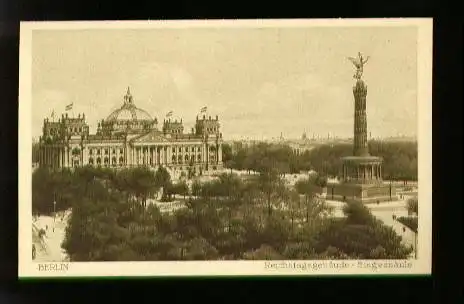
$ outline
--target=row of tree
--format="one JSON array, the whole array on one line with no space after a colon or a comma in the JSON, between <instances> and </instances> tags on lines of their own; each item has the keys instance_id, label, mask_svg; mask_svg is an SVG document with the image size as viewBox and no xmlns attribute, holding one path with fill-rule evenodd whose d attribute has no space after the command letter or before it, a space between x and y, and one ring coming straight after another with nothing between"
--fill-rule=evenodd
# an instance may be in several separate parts
<instances>
[{"instance_id":1,"label":"row of tree","mask_svg":"<svg viewBox=\"0 0 464 304\"><path fill-rule=\"evenodd\" d=\"M252 146L239 146L233 153L230 145L224 145L223 150L223 157L226 167L239 170L251 170L260 172L269 162L282 173L296 173L302 171L314 170L328 176L341 176L342 157L352 155L352 144L325 144L317 146L313 149L298 155L287 145L280 144L260 143ZM371 155L379 156L383 158L383 178L387 180L417 180L417 142L397 142L375 141L373 140L368 142Z\"/></svg>"},{"instance_id":2,"label":"row of tree","mask_svg":"<svg viewBox=\"0 0 464 304\"><path fill-rule=\"evenodd\" d=\"M146 206L147 199L154 196L162 190L161 201L172 201L175 194L188 195L188 187L184 180L173 185L169 172L161 166L155 173L146 167L141 167L117 170L109 168L96 168L91 166L87 166L71 170L66 168L59 170L52 170L42 167L35 170L32 176L32 205L33 213L38 214L51 214L54 210L58 212L69 209L75 201L79 201L86 196L93 200L94 191L107 191L102 189L107 189L120 195L127 201L134 198L140 201L143 206Z\"/></svg>"},{"instance_id":3,"label":"row of tree","mask_svg":"<svg viewBox=\"0 0 464 304\"><path fill-rule=\"evenodd\" d=\"M67 229L63 247L68 253L72 261L106 261L252 259L273 259L406 258L412 250L401 245L401 238L390 228L377 221L363 205L349 204L345 211L346 218L335 218L330 216L331 209L313 191L317 177L298 182L298 186L290 188L286 186L278 171L267 167L255 179L243 180L235 174L223 174L216 180L204 183L194 182L191 191L184 191L186 207L170 213L161 213L156 205L146 204L146 196L133 185L129 177L127 181L121 178L135 175L137 171L118 177L121 173L111 174L93 171L93 177L87 179L87 183L79 183L81 196L72 202L72 213ZM154 184L160 185L161 172L154 174ZM146 182L140 182L142 189Z\"/></svg>"}]
</instances>

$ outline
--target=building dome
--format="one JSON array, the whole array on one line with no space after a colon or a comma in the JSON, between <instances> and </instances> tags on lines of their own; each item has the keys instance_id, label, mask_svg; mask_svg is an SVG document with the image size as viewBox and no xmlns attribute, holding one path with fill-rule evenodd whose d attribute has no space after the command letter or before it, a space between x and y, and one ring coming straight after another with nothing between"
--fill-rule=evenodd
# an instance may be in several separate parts
<instances>
[{"instance_id":1,"label":"building dome","mask_svg":"<svg viewBox=\"0 0 464 304\"><path fill-rule=\"evenodd\" d=\"M125 97L124 95L124 104L118 109L112 112L107 118L100 123L96 134L109 135L127 133L143 133L157 128L157 119L152 117L145 111L139 108L137 108L133 102L133 98L128 87Z\"/></svg>"},{"instance_id":2,"label":"building dome","mask_svg":"<svg viewBox=\"0 0 464 304\"><path fill-rule=\"evenodd\" d=\"M121 108L114 111L108 116L107 121L124 120L153 120L153 119L147 112L143 110L138 108L134 105L130 106L124 105Z\"/></svg>"},{"instance_id":3,"label":"building dome","mask_svg":"<svg viewBox=\"0 0 464 304\"><path fill-rule=\"evenodd\" d=\"M153 121L153 118L145 111L139 108L137 108L133 102L133 98L130 92L129 87L126 94L124 97L124 103L122 107L114 111L107 117L106 121L110 122L111 121L115 121L120 120L127 121L129 120L134 121L138 120L145 121Z\"/></svg>"}]
</instances>

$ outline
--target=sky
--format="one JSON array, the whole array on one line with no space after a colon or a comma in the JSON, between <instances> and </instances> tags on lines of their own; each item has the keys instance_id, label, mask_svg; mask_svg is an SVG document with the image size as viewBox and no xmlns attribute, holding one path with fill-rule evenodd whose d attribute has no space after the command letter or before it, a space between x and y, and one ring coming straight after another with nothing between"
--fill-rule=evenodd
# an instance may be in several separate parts
<instances>
[{"instance_id":1,"label":"sky","mask_svg":"<svg viewBox=\"0 0 464 304\"><path fill-rule=\"evenodd\" d=\"M347 57L356 56L359 51L370 58L364 69L363 78L368 88L367 102L368 128L374 138L402 135L417 136L417 27L301 27L277 28L169 28L143 29L34 30L32 38L32 124L34 137L40 136L44 118L55 112L57 117L64 113L66 104L74 103L74 107L69 116L84 112L92 133L96 130L97 123L123 104L123 98L129 85L136 106L145 110L162 122L167 112L173 111L173 119L183 118L184 130L190 130L201 108L207 106L207 115L219 116L224 139L270 139L282 135L286 138L300 138L304 131L308 135L352 137L354 102L352 91L354 67Z\"/></svg>"}]
</instances>

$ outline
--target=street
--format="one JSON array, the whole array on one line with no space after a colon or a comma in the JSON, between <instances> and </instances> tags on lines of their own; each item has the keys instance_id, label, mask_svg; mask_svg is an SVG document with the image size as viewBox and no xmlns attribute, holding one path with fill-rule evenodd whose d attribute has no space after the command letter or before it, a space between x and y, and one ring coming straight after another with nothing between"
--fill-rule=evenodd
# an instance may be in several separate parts
<instances>
[{"instance_id":1,"label":"street","mask_svg":"<svg viewBox=\"0 0 464 304\"><path fill-rule=\"evenodd\" d=\"M55 222L53 217L49 216L38 216L36 221L33 222L33 243L36 247L37 253L35 261L48 262L61 261L65 261L67 258L65 251L60 247L65 237L65 232L69 211L61 220L61 215L57 214ZM45 235L40 238L38 234L41 229L45 230Z\"/></svg>"}]
</instances>

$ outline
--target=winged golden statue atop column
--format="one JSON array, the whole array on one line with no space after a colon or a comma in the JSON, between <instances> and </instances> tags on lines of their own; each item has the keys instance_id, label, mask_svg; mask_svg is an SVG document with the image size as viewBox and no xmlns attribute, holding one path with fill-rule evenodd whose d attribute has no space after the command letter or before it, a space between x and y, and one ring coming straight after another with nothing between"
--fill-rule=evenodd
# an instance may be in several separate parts
<instances>
[{"instance_id":1,"label":"winged golden statue atop column","mask_svg":"<svg viewBox=\"0 0 464 304\"><path fill-rule=\"evenodd\" d=\"M361 79L363 72L363 67L367 62L369 60L369 56L368 55L365 59L359 51L358 53L358 58L350 57L347 58L353 63L356 68L356 73L352 76L356 79Z\"/></svg>"}]
</instances>

